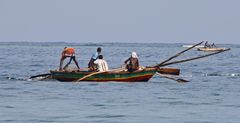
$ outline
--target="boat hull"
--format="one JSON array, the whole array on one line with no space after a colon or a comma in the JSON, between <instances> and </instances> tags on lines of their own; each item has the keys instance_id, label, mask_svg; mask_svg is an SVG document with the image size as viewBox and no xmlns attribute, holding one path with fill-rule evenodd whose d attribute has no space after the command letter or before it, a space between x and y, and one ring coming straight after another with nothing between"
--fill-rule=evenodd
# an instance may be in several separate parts
<instances>
[{"instance_id":1,"label":"boat hull","mask_svg":"<svg viewBox=\"0 0 240 123\"><path fill-rule=\"evenodd\" d=\"M149 69L148 67L148 69L140 70L133 72L126 72L128 71L122 72L106 72L98 74L96 74L82 80L81 82L84 81L104 82L116 81L117 82L146 82L150 79L151 79L154 74L155 74L157 70L153 68ZM94 72L83 71L75 72L62 71L58 71L54 70L56 71L50 71L53 79L55 79L59 81L69 82L76 81L81 78L87 75L94 73Z\"/></svg>"}]
</instances>

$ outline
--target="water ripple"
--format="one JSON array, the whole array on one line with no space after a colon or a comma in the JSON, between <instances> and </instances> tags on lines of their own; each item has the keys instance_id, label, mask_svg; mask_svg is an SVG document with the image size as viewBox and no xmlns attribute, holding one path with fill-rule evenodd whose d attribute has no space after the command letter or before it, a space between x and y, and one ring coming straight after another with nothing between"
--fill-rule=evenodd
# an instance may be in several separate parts
<instances>
[{"instance_id":1,"label":"water ripple","mask_svg":"<svg viewBox=\"0 0 240 123\"><path fill-rule=\"evenodd\" d=\"M211 73L203 75L206 76L214 76L225 77L223 76L230 77L240 77L240 73L228 73L224 74L218 73Z\"/></svg>"},{"instance_id":2,"label":"water ripple","mask_svg":"<svg viewBox=\"0 0 240 123\"><path fill-rule=\"evenodd\" d=\"M87 116L87 118L119 118L126 117L126 115L112 115L103 114L99 115L95 115Z\"/></svg>"}]
</instances>

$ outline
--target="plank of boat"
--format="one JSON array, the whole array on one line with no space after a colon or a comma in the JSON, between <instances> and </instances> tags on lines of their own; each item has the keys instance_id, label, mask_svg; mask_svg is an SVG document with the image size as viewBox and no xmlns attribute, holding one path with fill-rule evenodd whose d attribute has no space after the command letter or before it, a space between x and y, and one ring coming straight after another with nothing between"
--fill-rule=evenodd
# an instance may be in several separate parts
<instances>
[{"instance_id":1,"label":"plank of boat","mask_svg":"<svg viewBox=\"0 0 240 123\"><path fill-rule=\"evenodd\" d=\"M176 68L160 68L156 71L161 74L164 74L167 75L165 74L170 75L179 75L180 73L180 69Z\"/></svg>"},{"instance_id":2,"label":"plank of boat","mask_svg":"<svg viewBox=\"0 0 240 123\"><path fill-rule=\"evenodd\" d=\"M211 48L205 47L203 48L198 48L198 51L204 51L209 52L222 51L227 49L229 48Z\"/></svg>"}]
</instances>

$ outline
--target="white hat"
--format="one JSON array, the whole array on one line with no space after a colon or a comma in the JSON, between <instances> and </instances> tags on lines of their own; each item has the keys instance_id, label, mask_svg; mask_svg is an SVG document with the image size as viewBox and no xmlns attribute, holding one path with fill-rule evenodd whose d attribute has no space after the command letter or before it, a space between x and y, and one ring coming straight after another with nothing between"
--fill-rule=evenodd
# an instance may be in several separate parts
<instances>
[{"instance_id":1,"label":"white hat","mask_svg":"<svg viewBox=\"0 0 240 123\"><path fill-rule=\"evenodd\" d=\"M131 57L134 58L138 58L137 54L135 53L137 52L132 52Z\"/></svg>"}]
</instances>

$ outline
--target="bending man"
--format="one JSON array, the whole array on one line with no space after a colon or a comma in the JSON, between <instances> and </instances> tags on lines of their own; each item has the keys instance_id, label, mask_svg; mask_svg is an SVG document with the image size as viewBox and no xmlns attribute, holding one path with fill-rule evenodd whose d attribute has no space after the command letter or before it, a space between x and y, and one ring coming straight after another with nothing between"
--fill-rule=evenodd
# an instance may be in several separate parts
<instances>
[{"instance_id":1,"label":"bending man","mask_svg":"<svg viewBox=\"0 0 240 123\"><path fill-rule=\"evenodd\" d=\"M77 61L76 62L75 53L75 49L71 47L65 47L63 51L62 52L61 57L59 70L62 70L62 66L63 62L66 58L70 57L70 61L65 65L63 69L65 69L67 66L68 68L68 66L71 62L73 59L75 63L79 70L80 68Z\"/></svg>"}]
</instances>

